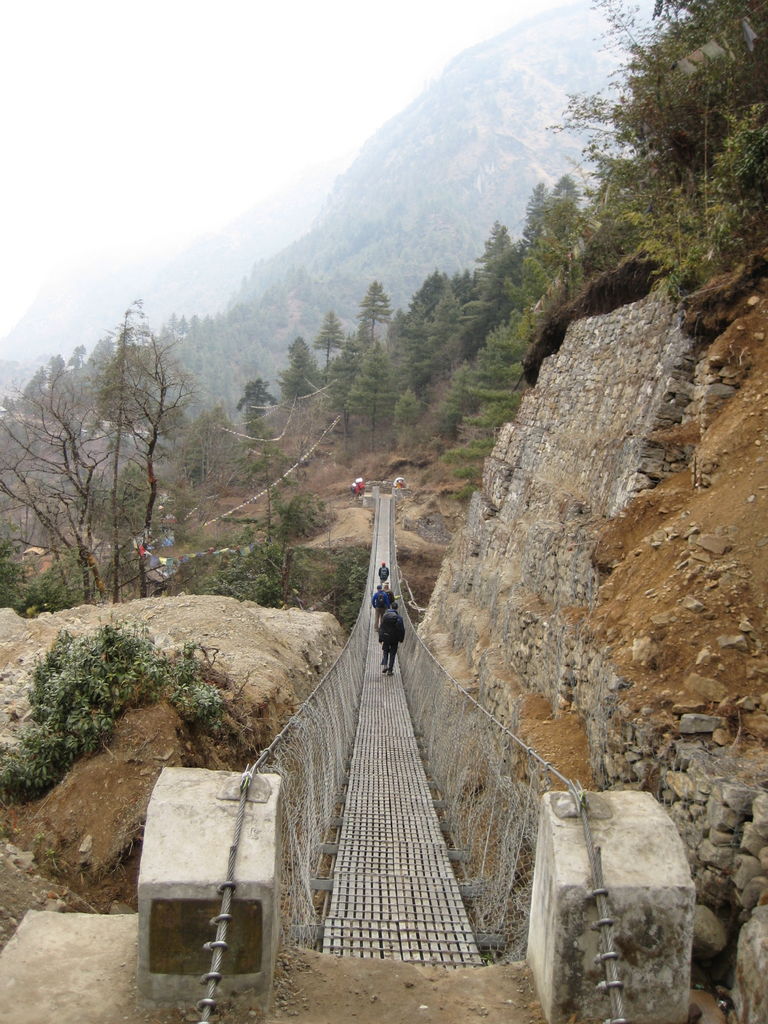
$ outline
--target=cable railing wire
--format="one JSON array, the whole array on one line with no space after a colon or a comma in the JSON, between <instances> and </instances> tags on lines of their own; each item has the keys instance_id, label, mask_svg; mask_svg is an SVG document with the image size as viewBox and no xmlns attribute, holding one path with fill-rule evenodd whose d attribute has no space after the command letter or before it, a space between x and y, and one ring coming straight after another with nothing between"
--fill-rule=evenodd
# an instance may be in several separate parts
<instances>
[{"instance_id":1,"label":"cable railing wire","mask_svg":"<svg viewBox=\"0 0 768 1024\"><path fill-rule=\"evenodd\" d=\"M366 587L358 617L346 645L335 663L296 713L256 761L255 771L280 774L282 781L281 807L282 875L282 939L285 944L314 945L322 916L318 896L311 883L323 856L321 849L336 813L344 783L346 763L354 741L370 626L367 595L373 588L375 540L380 528L377 500L374 522L374 537Z\"/></svg>"}]
</instances>

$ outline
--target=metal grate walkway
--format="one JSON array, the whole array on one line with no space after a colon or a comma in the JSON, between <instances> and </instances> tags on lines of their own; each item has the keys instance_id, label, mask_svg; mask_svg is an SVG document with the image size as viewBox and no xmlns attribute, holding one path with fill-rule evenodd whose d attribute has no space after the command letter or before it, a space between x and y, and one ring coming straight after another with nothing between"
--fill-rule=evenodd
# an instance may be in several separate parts
<instances>
[{"instance_id":1,"label":"metal grate walkway","mask_svg":"<svg viewBox=\"0 0 768 1024\"><path fill-rule=\"evenodd\" d=\"M440 827L424 768L420 757L397 664L394 676L382 676L380 664L381 651L375 634L371 608L371 628L358 723L334 871L333 890L323 932L323 951L336 955L394 959L453 965L478 965L482 964ZM380 508L382 527L376 547L376 565L389 557L389 500L383 499Z\"/></svg>"}]
</instances>

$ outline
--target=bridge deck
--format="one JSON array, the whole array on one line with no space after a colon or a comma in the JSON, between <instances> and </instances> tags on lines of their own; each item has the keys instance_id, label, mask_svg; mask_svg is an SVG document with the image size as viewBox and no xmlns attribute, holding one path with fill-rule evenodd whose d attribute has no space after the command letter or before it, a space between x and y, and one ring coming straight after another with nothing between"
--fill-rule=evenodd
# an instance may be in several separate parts
<instances>
[{"instance_id":1,"label":"bridge deck","mask_svg":"<svg viewBox=\"0 0 768 1024\"><path fill-rule=\"evenodd\" d=\"M373 626L373 609L358 726L352 756L329 911L324 926L323 951L337 955L394 959L453 965L478 965L482 964L440 827L424 767L420 757L397 664L393 676L382 676L380 662L381 652ZM389 499L380 503L380 528L376 546L377 563L389 560Z\"/></svg>"}]
</instances>

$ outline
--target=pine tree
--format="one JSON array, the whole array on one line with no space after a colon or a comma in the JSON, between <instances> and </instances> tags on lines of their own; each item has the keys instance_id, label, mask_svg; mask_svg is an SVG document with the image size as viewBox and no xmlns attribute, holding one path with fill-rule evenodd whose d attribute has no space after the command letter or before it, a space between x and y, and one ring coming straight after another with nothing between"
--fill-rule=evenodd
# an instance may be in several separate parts
<instances>
[{"instance_id":1,"label":"pine tree","mask_svg":"<svg viewBox=\"0 0 768 1024\"><path fill-rule=\"evenodd\" d=\"M344 341L344 332L342 324L333 311L329 311L325 316L319 333L312 344L315 348L325 353L325 368L326 378L332 351L341 349Z\"/></svg>"},{"instance_id":2,"label":"pine tree","mask_svg":"<svg viewBox=\"0 0 768 1024\"><path fill-rule=\"evenodd\" d=\"M533 245L541 233L543 226L543 219L549 192L545 183L539 183L534 188L526 207L526 219L522 234L523 239L527 247Z\"/></svg>"},{"instance_id":3,"label":"pine tree","mask_svg":"<svg viewBox=\"0 0 768 1024\"><path fill-rule=\"evenodd\" d=\"M579 266L574 257L574 252L585 231L586 219L581 207L579 190L572 177L565 175L559 179L553 190L546 198L539 212L537 234L527 253L527 257L538 262L550 281L559 281L561 294L567 296L579 282Z\"/></svg>"},{"instance_id":4,"label":"pine tree","mask_svg":"<svg viewBox=\"0 0 768 1024\"><path fill-rule=\"evenodd\" d=\"M333 359L328 368L329 389L328 394L333 409L343 417L344 435L348 435L350 411L349 396L359 373L362 359L362 355L358 340L355 335L350 335L344 343L340 355Z\"/></svg>"},{"instance_id":5,"label":"pine tree","mask_svg":"<svg viewBox=\"0 0 768 1024\"><path fill-rule=\"evenodd\" d=\"M398 442L402 444L413 439L413 428L418 421L422 411L422 406L412 389L408 388L398 398L394 408L394 420Z\"/></svg>"},{"instance_id":6,"label":"pine tree","mask_svg":"<svg viewBox=\"0 0 768 1024\"><path fill-rule=\"evenodd\" d=\"M376 341L376 325L389 323L392 313L389 300L380 282L374 280L369 287L365 297L360 304L360 310L358 317L362 336L371 344Z\"/></svg>"},{"instance_id":7,"label":"pine tree","mask_svg":"<svg viewBox=\"0 0 768 1024\"><path fill-rule=\"evenodd\" d=\"M396 395L391 361L378 342L374 343L363 358L359 374L349 393L349 406L351 411L368 419L370 424L371 450L375 449L376 437L388 432L392 417L392 408Z\"/></svg>"},{"instance_id":8,"label":"pine tree","mask_svg":"<svg viewBox=\"0 0 768 1024\"><path fill-rule=\"evenodd\" d=\"M513 244L510 239L508 229L497 221L493 226L490 236L486 242L483 255L477 260L478 267L475 273L473 299L464 305L462 312L462 354L464 358L474 358L490 331L506 322L514 307L513 289L520 279L524 247L521 243Z\"/></svg>"},{"instance_id":9,"label":"pine tree","mask_svg":"<svg viewBox=\"0 0 768 1024\"><path fill-rule=\"evenodd\" d=\"M276 401L269 391L267 383L260 376L247 382L243 390L243 394L236 407L238 412L243 412L245 425L249 433L254 434L259 432L261 419L268 407L276 405Z\"/></svg>"},{"instance_id":10,"label":"pine tree","mask_svg":"<svg viewBox=\"0 0 768 1024\"><path fill-rule=\"evenodd\" d=\"M319 381L319 373L316 361L303 338L299 336L290 345L288 351L288 367L278 375L278 380L281 390L281 397L283 401L289 401L312 394L317 388Z\"/></svg>"}]
</instances>

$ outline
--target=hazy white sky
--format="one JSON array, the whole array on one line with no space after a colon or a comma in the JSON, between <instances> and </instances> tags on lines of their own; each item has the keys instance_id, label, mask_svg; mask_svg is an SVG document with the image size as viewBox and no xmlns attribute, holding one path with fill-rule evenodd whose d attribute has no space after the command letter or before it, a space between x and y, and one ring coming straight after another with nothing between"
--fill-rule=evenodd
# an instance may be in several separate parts
<instances>
[{"instance_id":1,"label":"hazy white sky","mask_svg":"<svg viewBox=\"0 0 768 1024\"><path fill-rule=\"evenodd\" d=\"M314 164L352 152L419 93L451 57L540 10L566 5L569 0L390 0L376 5L355 0L130 0L7 0L0 14L0 338L15 325L48 275L109 250L142 247L219 227Z\"/></svg>"}]
</instances>

